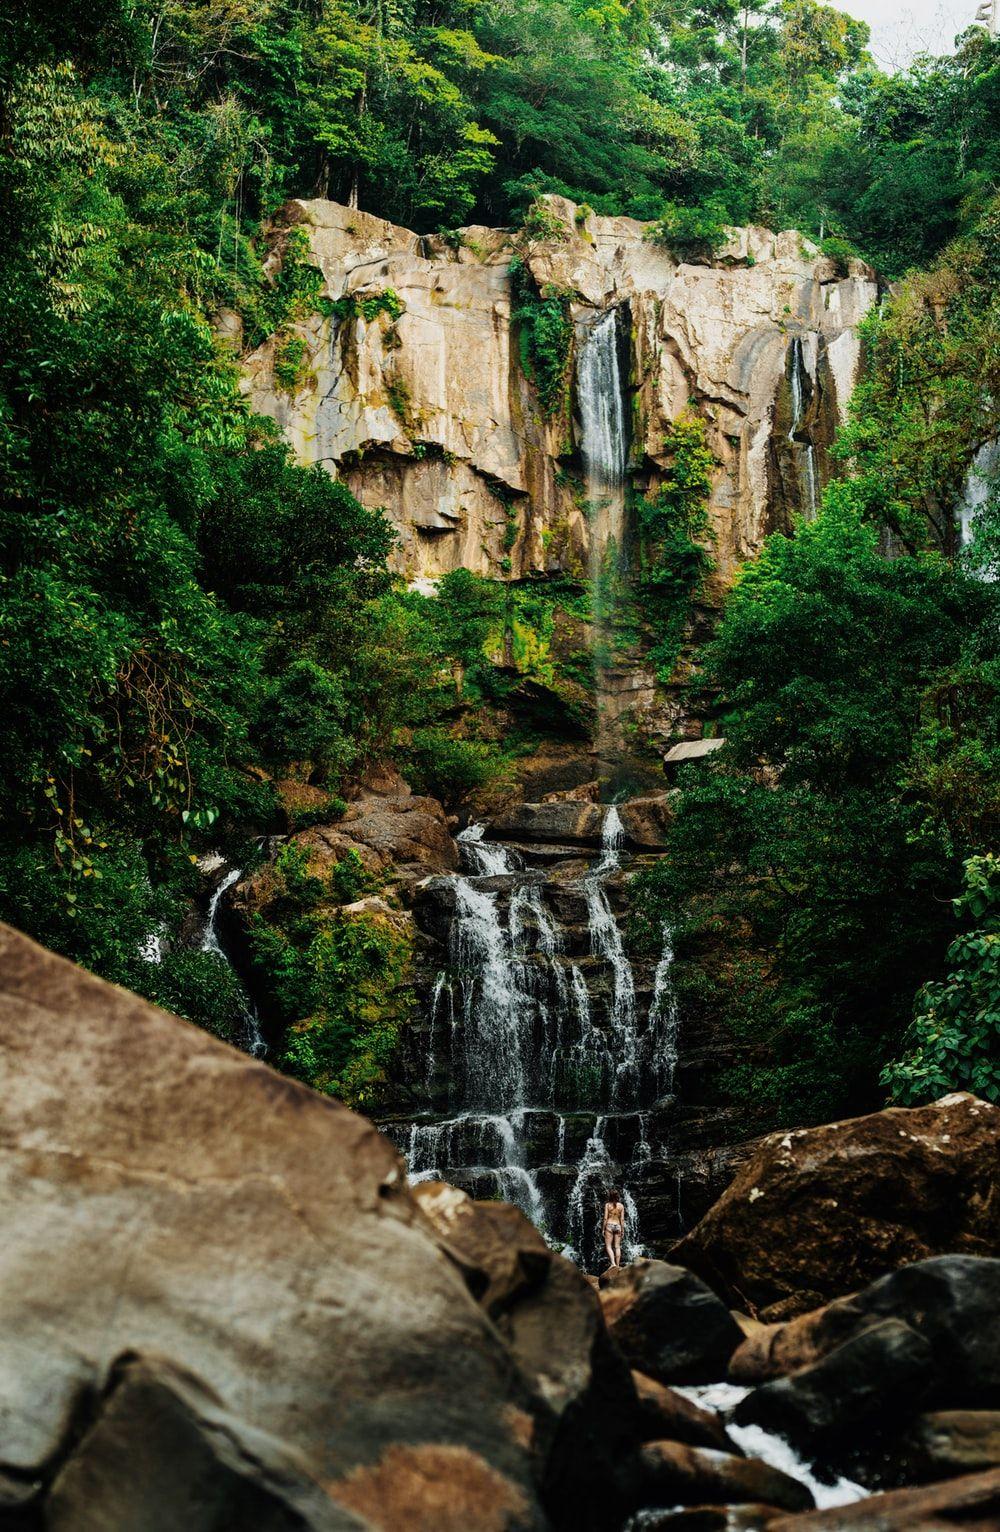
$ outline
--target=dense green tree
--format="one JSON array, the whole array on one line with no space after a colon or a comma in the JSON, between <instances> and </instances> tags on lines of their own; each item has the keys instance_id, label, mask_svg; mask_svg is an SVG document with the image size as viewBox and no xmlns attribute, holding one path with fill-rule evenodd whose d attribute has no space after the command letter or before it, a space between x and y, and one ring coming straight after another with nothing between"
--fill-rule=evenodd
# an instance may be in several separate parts
<instances>
[{"instance_id":1,"label":"dense green tree","mask_svg":"<svg viewBox=\"0 0 1000 1532\"><path fill-rule=\"evenodd\" d=\"M930 690L938 677L961 665L971 634L996 622L996 592L934 557L885 560L876 536L835 493L817 523L769 539L758 561L743 570L706 658L707 681L723 694L726 747L704 765L688 769L665 864L647 882L647 899L687 921L687 960L719 987L717 1002L758 1053L733 1082L780 1118L820 1116L875 1098L878 1069L898 1038L913 997L914 976L941 959L946 941L943 901L961 854L953 825L914 790L912 772Z\"/></svg>"},{"instance_id":2,"label":"dense green tree","mask_svg":"<svg viewBox=\"0 0 1000 1532\"><path fill-rule=\"evenodd\" d=\"M904 1105L917 1105L954 1090L968 1090L985 1099L1000 1102L1000 860L995 853L969 859L965 866L964 892L954 901L956 915L969 927L948 947L946 979L927 984L917 996L914 1019L906 1035L904 1055L887 1066L882 1075L895 1100Z\"/></svg>"}]
</instances>

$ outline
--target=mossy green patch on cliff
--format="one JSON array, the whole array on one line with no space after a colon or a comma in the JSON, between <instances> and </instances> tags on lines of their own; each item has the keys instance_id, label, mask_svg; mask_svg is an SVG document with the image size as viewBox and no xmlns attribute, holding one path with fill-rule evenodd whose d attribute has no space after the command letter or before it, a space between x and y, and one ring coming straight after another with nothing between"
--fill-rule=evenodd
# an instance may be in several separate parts
<instances>
[{"instance_id":1,"label":"mossy green patch on cliff","mask_svg":"<svg viewBox=\"0 0 1000 1532\"><path fill-rule=\"evenodd\" d=\"M549 419L568 408L570 366L573 341L573 327L570 315L570 295L549 283L538 290L529 268L520 256L515 256L509 267L513 295L512 316L517 332L522 370L534 384L543 415Z\"/></svg>"},{"instance_id":2,"label":"mossy green patch on cliff","mask_svg":"<svg viewBox=\"0 0 1000 1532\"><path fill-rule=\"evenodd\" d=\"M399 1041L401 1027L413 1010L413 995L409 984L413 939L409 916L376 899L357 901L376 886L354 852L319 873L311 870L307 850L293 842L282 849L270 872L267 902L250 920L251 955L271 1012L285 1034L280 1067L312 1087L356 1105L375 1100Z\"/></svg>"},{"instance_id":3,"label":"mossy green patch on cliff","mask_svg":"<svg viewBox=\"0 0 1000 1532\"><path fill-rule=\"evenodd\" d=\"M362 293L358 292L345 294L331 304L332 313L341 321L359 317L370 323L384 313L394 322L405 312L405 303L393 289L387 288Z\"/></svg>"},{"instance_id":4,"label":"mossy green patch on cliff","mask_svg":"<svg viewBox=\"0 0 1000 1532\"><path fill-rule=\"evenodd\" d=\"M701 588L713 562L706 546L709 538L708 504L715 462L707 443L705 421L691 410L674 421L663 445L668 458L668 469L655 493L632 498L639 545L639 568L634 580L636 598L647 626L653 631L653 645L648 654L661 681L668 682L674 670L693 602Z\"/></svg>"}]
</instances>

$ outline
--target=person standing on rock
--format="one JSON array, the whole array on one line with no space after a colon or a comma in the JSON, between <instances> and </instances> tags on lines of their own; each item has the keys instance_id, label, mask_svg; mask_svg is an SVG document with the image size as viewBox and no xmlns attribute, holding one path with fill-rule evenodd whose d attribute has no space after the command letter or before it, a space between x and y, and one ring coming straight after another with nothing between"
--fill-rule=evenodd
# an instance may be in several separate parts
<instances>
[{"instance_id":1,"label":"person standing on rock","mask_svg":"<svg viewBox=\"0 0 1000 1532\"><path fill-rule=\"evenodd\" d=\"M617 1189L611 1188L604 1206L602 1230L606 1252L612 1269L621 1266L621 1249L625 1218L625 1211L620 1193Z\"/></svg>"}]
</instances>

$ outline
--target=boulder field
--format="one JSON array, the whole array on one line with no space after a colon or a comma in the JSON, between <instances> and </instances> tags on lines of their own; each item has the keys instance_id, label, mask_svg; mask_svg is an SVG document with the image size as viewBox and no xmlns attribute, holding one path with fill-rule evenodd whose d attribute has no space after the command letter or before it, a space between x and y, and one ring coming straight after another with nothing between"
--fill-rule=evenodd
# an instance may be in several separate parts
<instances>
[{"instance_id":1,"label":"boulder field","mask_svg":"<svg viewBox=\"0 0 1000 1532\"><path fill-rule=\"evenodd\" d=\"M743 1175L688 1240L712 1238L712 1279L690 1263L645 1261L595 1280L552 1251L518 1211L435 1182L409 1187L394 1148L360 1117L0 927L0 1528L5 1532L595 1532L760 1528L781 1532L1000 1527L1000 1258L995 1233L998 1128L994 1109L960 1096L916 1112L888 1112L909 1186L935 1132L941 1174L965 1209L931 1217L887 1194L884 1217L921 1240L914 1247L880 1236L873 1202L860 1220L828 1218L826 1279L794 1262L806 1215L780 1226L776 1207L792 1208L796 1168L808 1207L809 1133L766 1142L748 1169L756 1196L769 1273L751 1260L739 1291L823 1295L809 1311L762 1324L732 1304L748 1227L737 1218L728 1249L723 1216ZM886 1174L892 1168L891 1138L861 1118ZM817 1145L860 1140L849 1123L811 1131Z\"/></svg>"}]
</instances>

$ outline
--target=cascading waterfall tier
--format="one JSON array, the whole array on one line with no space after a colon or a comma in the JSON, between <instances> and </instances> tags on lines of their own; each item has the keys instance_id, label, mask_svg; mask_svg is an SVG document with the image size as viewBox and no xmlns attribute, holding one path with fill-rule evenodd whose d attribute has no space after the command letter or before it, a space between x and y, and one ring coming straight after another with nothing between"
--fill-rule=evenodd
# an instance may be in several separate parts
<instances>
[{"instance_id":1,"label":"cascading waterfall tier","mask_svg":"<svg viewBox=\"0 0 1000 1532\"><path fill-rule=\"evenodd\" d=\"M817 335L794 336L790 344L789 375L791 422L787 437L791 450L799 487L800 512L807 521L815 520L819 507L819 487L815 446L806 429L808 402L816 372L818 343Z\"/></svg>"},{"instance_id":2,"label":"cascading waterfall tier","mask_svg":"<svg viewBox=\"0 0 1000 1532\"><path fill-rule=\"evenodd\" d=\"M621 1186L627 1211L626 1256L642 1254L641 1229L628 1181L654 1154L655 1108L672 1091L677 1019L671 984L671 945L667 936L657 962L637 963L630 958L617 913L628 863L621 818L613 805L605 813L601 853L587 857L568 847L566 858L544 868L530 865L531 855L486 839L481 825L460 834L463 872L430 880L423 893L427 915L448 914L439 939L446 961L431 983L423 1053L414 1072L426 1095L428 1110L411 1121L390 1125L414 1179L446 1178L479 1197L500 1196L519 1205L553 1243L592 1267L598 1256L600 1211L608 1187Z\"/></svg>"},{"instance_id":3,"label":"cascading waterfall tier","mask_svg":"<svg viewBox=\"0 0 1000 1532\"><path fill-rule=\"evenodd\" d=\"M253 1057L264 1057L267 1049L254 1002L245 988L220 936L220 915L226 894L244 875L241 867L230 867L226 871L226 860L220 853L210 852L199 861L199 869L206 874L222 873L210 898L204 923L196 937L185 944L202 953L208 954L230 969L236 979L238 1013L235 1022L233 1042ZM147 935L140 945L139 955L146 962L160 964L164 956L164 933L162 927Z\"/></svg>"},{"instance_id":4,"label":"cascading waterfall tier","mask_svg":"<svg viewBox=\"0 0 1000 1532\"><path fill-rule=\"evenodd\" d=\"M219 918L222 902L226 894L244 875L241 867L231 867L217 884L210 900L207 916L199 944L199 951L214 954L222 962L232 967L231 960L220 939ZM239 1045L253 1057L262 1057L266 1052L266 1045L261 1031L256 1009L251 998L240 982L239 987L240 1011L238 1031Z\"/></svg>"}]
</instances>

